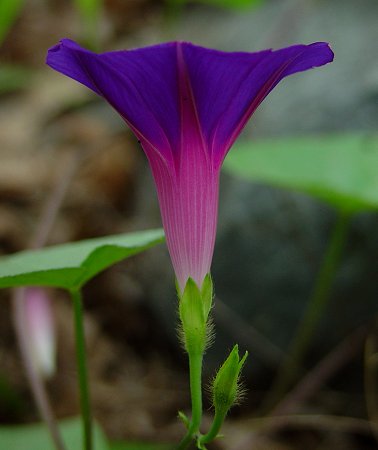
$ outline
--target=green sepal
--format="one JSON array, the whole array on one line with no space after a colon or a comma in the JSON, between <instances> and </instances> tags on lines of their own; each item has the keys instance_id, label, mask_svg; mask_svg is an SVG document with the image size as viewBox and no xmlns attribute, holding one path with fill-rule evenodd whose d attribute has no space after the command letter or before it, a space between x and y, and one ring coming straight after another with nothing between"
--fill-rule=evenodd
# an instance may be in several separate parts
<instances>
[{"instance_id":1,"label":"green sepal","mask_svg":"<svg viewBox=\"0 0 378 450\"><path fill-rule=\"evenodd\" d=\"M202 354L206 345L206 321L203 304L201 293L197 285L192 278L189 278L187 282L179 303L179 313L183 329L183 336L185 348L189 354Z\"/></svg>"},{"instance_id":2,"label":"green sepal","mask_svg":"<svg viewBox=\"0 0 378 450\"><path fill-rule=\"evenodd\" d=\"M213 286L212 279L210 273L208 273L204 279L201 289L201 293L202 299L205 318L207 320L212 307L213 301Z\"/></svg>"},{"instance_id":3,"label":"green sepal","mask_svg":"<svg viewBox=\"0 0 378 450\"><path fill-rule=\"evenodd\" d=\"M212 278L209 272L205 277L200 290L203 303L204 313L206 320L208 319L213 303L213 285ZM183 295L180 288L179 283L175 277L175 282L176 292L179 299L181 299L182 295Z\"/></svg>"},{"instance_id":4,"label":"green sepal","mask_svg":"<svg viewBox=\"0 0 378 450\"><path fill-rule=\"evenodd\" d=\"M212 389L213 395L213 403L216 414L222 417L225 417L228 411L235 402L237 401L239 392L239 384L238 384L242 368L249 353L245 352L244 356L240 359L239 354L238 345L235 345L227 358L219 370L214 380Z\"/></svg>"}]
</instances>

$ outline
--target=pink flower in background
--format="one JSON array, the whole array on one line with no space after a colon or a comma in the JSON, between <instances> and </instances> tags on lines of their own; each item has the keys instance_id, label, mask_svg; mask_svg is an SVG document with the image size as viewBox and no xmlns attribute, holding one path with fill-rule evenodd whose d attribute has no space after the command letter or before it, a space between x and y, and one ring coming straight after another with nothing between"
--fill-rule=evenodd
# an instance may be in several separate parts
<instances>
[{"instance_id":1,"label":"pink flower in background","mask_svg":"<svg viewBox=\"0 0 378 450\"><path fill-rule=\"evenodd\" d=\"M82 83L104 98L116 109L138 138L149 161L156 185L168 247L179 286L183 289L189 276L200 286L209 271L213 254L216 231L218 201L219 173L225 156L255 110L271 90L286 76L329 63L333 60L333 54L326 42L293 46L274 51L266 50L254 53L217 51L181 42L172 42L139 49L96 54L82 48L71 40L65 39L48 51L47 64L56 70Z\"/></svg>"},{"instance_id":2,"label":"pink flower in background","mask_svg":"<svg viewBox=\"0 0 378 450\"><path fill-rule=\"evenodd\" d=\"M44 378L49 378L55 373L56 365L56 347L55 324L52 308L51 301L45 289L37 287L29 287L25 288L24 299L24 312L23 319L25 330L25 334L28 338L27 345L35 370Z\"/></svg>"}]
</instances>

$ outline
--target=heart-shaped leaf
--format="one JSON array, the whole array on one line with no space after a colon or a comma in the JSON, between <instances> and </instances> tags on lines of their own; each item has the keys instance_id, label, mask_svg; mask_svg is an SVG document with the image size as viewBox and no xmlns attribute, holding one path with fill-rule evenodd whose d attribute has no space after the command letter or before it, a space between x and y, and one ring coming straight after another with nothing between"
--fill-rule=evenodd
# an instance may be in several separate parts
<instances>
[{"instance_id":1,"label":"heart-shaped leaf","mask_svg":"<svg viewBox=\"0 0 378 450\"><path fill-rule=\"evenodd\" d=\"M80 288L89 280L103 270L117 262L143 251L163 241L164 235L162 230L158 229L132 233L110 236L43 248L38 250L23 251L0 259L0 288L26 286L51 286L65 288L70 290Z\"/></svg>"},{"instance_id":2,"label":"heart-shaped leaf","mask_svg":"<svg viewBox=\"0 0 378 450\"><path fill-rule=\"evenodd\" d=\"M316 137L298 137L270 140L261 140L237 144L225 161L225 169L248 180L267 183L280 187L301 191L311 195L347 212L355 212L371 209L378 209L378 135L348 134L341 135L327 135Z\"/></svg>"}]
</instances>

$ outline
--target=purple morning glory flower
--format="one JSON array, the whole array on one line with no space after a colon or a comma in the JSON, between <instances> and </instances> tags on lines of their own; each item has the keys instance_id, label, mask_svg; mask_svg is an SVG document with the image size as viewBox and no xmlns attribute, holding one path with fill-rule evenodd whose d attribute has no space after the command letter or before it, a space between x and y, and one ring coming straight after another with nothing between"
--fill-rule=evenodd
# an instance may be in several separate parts
<instances>
[{"instance_id":1,"label":"purple morning glory flower","mask_svg":"<svg viewBox=\"0 0 378 450\"><path fill-rule=\"evenodd\" d=\"M297 45L273 51L267 50L254 53L217 51L182 42L173 42L132 50L96 54L82 48L71 40L65 39L48 51L47 64L56 70L82 83L104 98L116 109L138 138L149 161L156 185L168 247L179 286L183 289L189 276L200 286L210 269L216 232L219 174L225 156L255 110L272 89L286 76L328 63L333 60L333 53L327 43L315 43L308 45Z\"/></svg>"}]
</instances>

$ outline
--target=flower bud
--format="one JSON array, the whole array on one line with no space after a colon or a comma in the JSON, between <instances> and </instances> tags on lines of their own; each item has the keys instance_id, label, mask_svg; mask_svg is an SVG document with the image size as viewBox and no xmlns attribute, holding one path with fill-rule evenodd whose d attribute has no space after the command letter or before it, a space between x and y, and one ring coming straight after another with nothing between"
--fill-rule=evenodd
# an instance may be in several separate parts
<instances>
[{"instance_id":1,"label":"flower bud","mask_svg":"<svg viewBox=\"0 0 378 450\"><path fill-rule=\"evenodd\" d=\"M221 416L225 416L230 408L237 400L240 393L239 384L240 373L248 355L247 351L240 360L238 348L238 345L235 345L230 354L219 370L213 383L213 403L217 414Z\"/></svg>"},{"instance_id":2,"label":"flower bud","mask_svg":"<svg viewBox=\"0 0 378 450\"><path fill-rule=\"evenodd\" d=\"M44 378L50 378L54 373L56 368L55 361L56 344L55 339L55 332L54 319L49 297L44 289L35 287L30 287L25 289L25 305L24 324L28 337L28 348L31 355L34 366L37 372Z\"/></svg>"}]
</instances>

